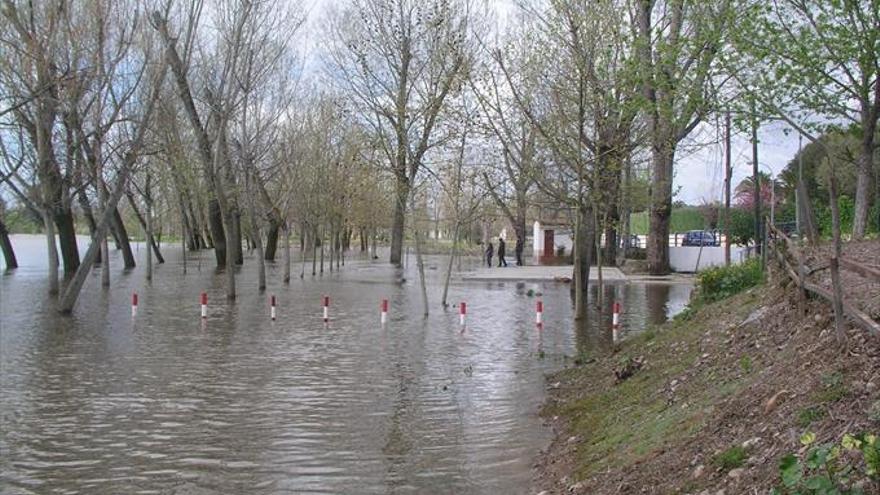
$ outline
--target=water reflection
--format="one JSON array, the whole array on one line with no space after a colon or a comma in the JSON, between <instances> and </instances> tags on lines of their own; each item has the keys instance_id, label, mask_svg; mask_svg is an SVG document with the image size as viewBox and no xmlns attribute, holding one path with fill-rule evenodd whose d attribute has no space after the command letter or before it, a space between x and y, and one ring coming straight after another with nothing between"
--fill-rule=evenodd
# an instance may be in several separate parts
<instances>
[{"instance_id":1,"label":"water reflection","mask_svg":"<svg viewBox=\"0 0 880 495\"><path fill-rule=\"evenodd\" d=\"M111 251L112 291L102 291L98 272L90 276L73 317L58 317L45 298L44 242L37 236L29 249L27 239L14 238L23 268L0 277L0 400L3 416L0 431L0 491L15 493L138 493L142 492L255 493L529 493L532 461L551 433L542 428L536 412L544 399L544 374L564 366L578 351L593 352L610 344L610 303L622 301L624 335L663 319L687 302L687 286L606 285L603 311L595 310L596 288L591 289L590 318L573 332L569 286L555 283L452 283L449 309L433 304L430 318L423 320L414 263L403 273L378 262L349 259L344 270L280 285L280 265L270 264L268 294L258 293L254 270L241 270L238 302L228 305L223 296L224 275L213 272L211 253L188 253L188 273L183 276L179 253L167 248L166 264L157 266L153 284L146 284L141 271L123 272L116 253ZM442 270L427 270L430 301L440 301ZM543 293L546 325L539 331L534 324L535 299L530 293ZM320 295L331 294L331 325L322 324ZM468 301L468 326L461 332L455 303ZM390 301L390 319L384 327L379 322L378 302L384 297ZM278 320L270 321L265 299L270 292L278 297ZM209 293L209 318L199 319L198 293ZM130 317L129 296L136 289L142 302L136 319ZM429 265L445 266L441 258L428 258Z\"/></svg>"}]
</instances>

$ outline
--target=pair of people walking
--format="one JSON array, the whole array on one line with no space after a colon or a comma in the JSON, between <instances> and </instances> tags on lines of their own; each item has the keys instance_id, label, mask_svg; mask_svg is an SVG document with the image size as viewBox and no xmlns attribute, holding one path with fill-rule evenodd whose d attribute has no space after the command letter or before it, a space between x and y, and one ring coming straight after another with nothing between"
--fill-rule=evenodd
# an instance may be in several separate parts
<instances>
[{"instance_id":1,"label":"pair of people walking","mask_svg":"<svg viewBox=\"0 0 880 495\"><path fill-rule=\"evenodd\" d=\"M505 254L506 246L503 238L499 237L498 242L498 249L497 253L498 257L498 267L508 267L507 263L505 259ZM494 253L494 246L490 240L486 250L486 258L488 267L492 268L492 260Z\"/></svg>"}]
</instances>

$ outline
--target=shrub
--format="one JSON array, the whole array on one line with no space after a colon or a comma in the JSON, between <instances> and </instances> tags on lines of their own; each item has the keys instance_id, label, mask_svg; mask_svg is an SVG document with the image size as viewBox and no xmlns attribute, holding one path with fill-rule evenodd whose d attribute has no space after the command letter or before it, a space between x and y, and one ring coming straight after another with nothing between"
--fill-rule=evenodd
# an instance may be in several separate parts
<instances>
[{"instance_id":1,"label":"shrub","mask_svg":"<svg viewBox=\"0 0 880 495\"><path fill-rule=\"evenodd\" d=\"M697 283L698 299L707 302L712 302L726 298L759 284L763 281L763 273L759 258L752 258L740 264L712 268L699 273L697 277Z\"/></svg>"}]
</instances>

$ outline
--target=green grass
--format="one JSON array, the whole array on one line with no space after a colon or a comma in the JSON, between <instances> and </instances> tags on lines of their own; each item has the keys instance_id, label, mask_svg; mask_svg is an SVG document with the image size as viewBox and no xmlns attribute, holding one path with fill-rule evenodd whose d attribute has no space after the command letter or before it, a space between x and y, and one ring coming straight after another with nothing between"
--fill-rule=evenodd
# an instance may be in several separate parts
<instances>
[{"instance_id":1,"label":"green grass","mask_svg":"<svg viewBox=\"0 0 880 495\"><path fill-rule=\"evenodd\" d=\"M748 456L746 449L738 445L729 448L713 457L712 462L715 466L725 472L741 467L745 462Z\"/></svg>"},{"instance_id":2,"label":"green grass","mask_svg":"<svg viewBox=\"0 0 880 495\"><path fill-rule=\"evenodd\" d=\"M813 406L802 409L798 414L797 421L797 425L802 428L806 428L816 421L817 421L825 417L826 413L824 409L814 406Z\"/></svg>"},{"instance_id":3,"label":"green grass","mask_svg":"<svg viewBox=\"0 0 880 495\"><path fill-rule=\"evenodd\" d=\"M608 468L633 465L668 446L670 439L686 438L704 428L713 405L749 386L754 374L741 377L718 377L708 371L691 377L676 393L677 400L672 404L667 403L667 394L657 392L664 390L671 380L682 375L701 354L699 342L706 330L717 325L717 314L722 311L736 314L735 319L745 317L753 308L756 298L755 294L741 294L724 302L706 305L706 310L693 312L691 319L675 321L648 331L626 343L619 355L561 372L560 379L567 380L566 374L583 377L589 385L580 398L547 406L545 414L567 417L573 433L584 439L577 449L576 479L585 479ZM623 382L613 385L595 377L607 375L614 364L639 355L647 356L649 366ZM674 342L675 350L670 352Z\"/></svg>"},{"instance_id":4,"label":"green grass","mask_svg":"<svg viewBox=\"0 0 880 495\"><path fill-rule=\"evenodd\" d=\"M698 207L689 207L673 208L670 227L670 232L684 232L690 230L701 230L706 227L704 218ZM648 212L631 213L630 220L630 226L632 234L641 235L647 235L649 226Z\"/></svg>"}]
</instances>

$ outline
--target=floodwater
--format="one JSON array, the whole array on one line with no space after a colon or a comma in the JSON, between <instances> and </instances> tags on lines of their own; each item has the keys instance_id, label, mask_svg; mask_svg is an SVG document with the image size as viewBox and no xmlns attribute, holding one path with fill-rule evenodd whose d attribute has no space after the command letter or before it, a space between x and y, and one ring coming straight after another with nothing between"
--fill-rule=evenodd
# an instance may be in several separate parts
<instances>
[{"instance_id":1,"label":"floodwater","mask_svg":"<svg viewBox=\"0 0 880 495\"><path fill-rule=\"evenodd\" d=\"M350 259L342 270L300 280L298 263L290 286L280 283L281 266L269 265L269 289L262 295L256 289L255 264L247 263L238 278L239 301L228 305L224 298L224 275L214 273L212 252L188 253L188 273L182 274L180 246L165 246L166 265L157 265L152 286L145 282L142 270L123 272L119 254L111 251L112 289L101 290L98 269L91 274L73 316L57 316L45 296L45 240L37 236L12 236L21 268L0 276L0 493L531 493L532 465L551 434L537 415L545 396L545 374L563 367L577 354L603 352L610 343L610 314L574 331L571 321L572 307L568 285L554 283L452 282L450 302L467 301L467 327L461 329L457 309L439 307L443 257L427 258L431 316L423 320L414 258L402 272L381 261ZM608 286L605 301L622 300L624 335L661 321L684 307L691 289L687 285L622 285ZM531 290L544 293L545 326L536 330ZM390 320L384 328L379 321L379 303L384 297L390 301ZM278 320L268 319L267 294L278 296ZM330 325L322 323L321 295L331 296ZM209 294L209 318L199 319L199 292ZM129 308L132 290L140 294L140 313L133 319Z\"/></svg>"}]
</instances>

